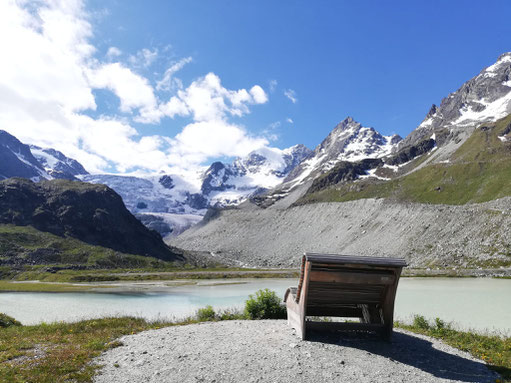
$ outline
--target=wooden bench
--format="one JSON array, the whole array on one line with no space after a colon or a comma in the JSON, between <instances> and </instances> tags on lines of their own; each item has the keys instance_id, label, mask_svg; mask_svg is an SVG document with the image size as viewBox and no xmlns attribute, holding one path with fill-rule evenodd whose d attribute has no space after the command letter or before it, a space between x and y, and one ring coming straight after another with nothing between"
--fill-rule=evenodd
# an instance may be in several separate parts
<instances>
[{"instance_id":1,"label":"wooden bench","mask_svg":"<svg viewBox=\"0 0 511 383\"><path fill-rule=\"evenodd\" d=\"M407 265L404 259L396 258L349 256L328 254L306 253L302 259L301 271L298 288L290 288L286 291L284 299L287 309L288 324L293 327L301 338L305 339L307 330L375 331L385 339L390 340L392 333L395 296L402 268ZM313 321L306 320L309 316L327 317L360 318L360 323Z\"/></svg>"}]
</instances>

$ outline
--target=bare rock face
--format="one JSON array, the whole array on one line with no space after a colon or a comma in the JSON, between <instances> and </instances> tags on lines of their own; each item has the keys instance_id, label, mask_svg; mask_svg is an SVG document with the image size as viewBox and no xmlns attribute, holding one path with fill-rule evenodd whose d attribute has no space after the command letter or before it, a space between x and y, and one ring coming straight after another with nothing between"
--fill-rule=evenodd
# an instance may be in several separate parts
<instances>
[{"instance_id":1,"label":"bare rock face","mask_svg":"<svg viewBox=\"0 0 511 383\"><path fill-rule=\"evenodd\" d=\"M169 261L184 259L178 251L165 245L160 235L156 232L148 229L127 210L120 196L111 189L104 185L94 185L76 181L54 180L35 183L29 180L20 178L11 178L0 182L0 223L24 226L30 225L39 230L62 236L69 236L93 245L98 245L126 253L150 256Z\"/></svg>"},{"instance_id":2,"label":"bare rock face","mask_svg":"<svg viewBox=\"0 0 511 383\"><path fill-rule=\"evenodd\" d=\"M50 178L43 167L32 154L29 146L22 143L15 137L0 129L0 179L5 179L11 177L22 177L35 180Z\"/></svg>"},{"instance_id":3,"label":"bare rock face","mask_svg":"<svg viewBox=\"0 0 511 383\"><path fill-rule=\"evenodd\" d=\"M408 136L400 143L399 148L413 145L438 131L445 129L453 130L462 129L473 129L478 125L484 122L497 120L511 113L511 51L500 56L496 63L484 69L476 76L465 83L456 91L444 98L439 106L433 105L423 122Z\"/></svg>"},{"instance_id":4,"label":"bare rock face","mask_svg":"<svg viewBox=\"0 0 511 383\"><path fill-rule=\"evenodd\" d=\"M77 180L76 176L89 174L84 167L76 160L66 156L61 152L52 148L42 148L34 145L30 145L30 150L34 156L44 168L51 177L55 179L60 179Z\"/></svg>"},{"instance_id":5,"label":"bare rock face","mask_svg":"<svg viewBox=\"0 0 511 383\"><path fill-rule=\"evenodd\" d=\"M351 117L347 117L334 128L329 134L315 149L309 156L291 171L284 181L287 184L296 184L313 179L335 167L340 161L351 162L356 162L368 158L379 158L391 153L395 146L401 141L401 137L397 135L387 136L383 136L373 128L369 127L365 127Z\"/></svg>"}]
</instances>

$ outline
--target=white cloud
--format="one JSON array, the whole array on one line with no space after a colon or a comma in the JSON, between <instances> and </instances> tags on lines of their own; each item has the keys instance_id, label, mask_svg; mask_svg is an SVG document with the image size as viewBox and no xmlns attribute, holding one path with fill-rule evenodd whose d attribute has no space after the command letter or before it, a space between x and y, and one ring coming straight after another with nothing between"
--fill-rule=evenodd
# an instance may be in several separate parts
<instances>
[{"instance_id":1,"label":"white cloud","mask_svg":"<svg viewBox=\"0 0 511 383\"><path fill-rule=\"evenodd\" d=\"M281 126L281 122L279 121L275 121L277 122L270 123L268 127L271 129L275 129Z\"/></svg>"},{"instance_id":2,"label":"white cloud","mask_svg":"<svg viewBox=\"0 0 511 383\"><path fill-rule=\"evenodd\" d=\"M284 89L284 94L293 104L297 103L298 99L297 98L296 93L294 90L290 89L286 89L285 91Z\"/></svg>"},{"instance_id":3,"label":"white cloud","mask_svg":"<svg viewBox=\"0 0 511 383\"><path fill-rule=\"evenodd\" d=\"M192 62L192 57L187 57L173 63L165 72L163 79L157 82L156 89L159 90L164 90L168 91L172 89L173 85L176 85L176 79L177 81L177 88L182 87L181 81L174 78L174 74L182 69L188 63Z\"/></svg>"},{"instance_id":4,"label":"white cloud","mask_svg":"<svg viewBox=\"0 0 511 383\"><path fill-rule=\"evenodd\" d=\"M240 116L249 113L248 105L265 103L268 99L263 89L257 85L251 88L250 93L246 89L234 90L228 90L221 85L221 81L219 77L213 73L208 73L207 75L194 81L187 89L178 91L178 98L183 101L187 108L193 116L195 121L201 121L220 120L225 119L227 115Z\"/></svg>"},{"instance_id":5,"label":"white cloud","mask_svg":"<svg viewBox=\"0 0 511 383\"><path fill-rule=\"evenodd\" d=\"M158 49L151 50L146 48L143 48L134 55L131 55L128 59L131 64L136 67L149 67L156 59L158 55Z\"/></svg>"},{"instance_id":6,"label":"white cloud","mask_svg":"<svg viewBox=\"0 0 511 383\"><path fill-rule=\"evenodd\" d=\"M272 92L273 93L276 89L278 84L277 80L272 79L272 80L269 81L269 86L270 92Z\"/></svg>"},{"instance_id":7,"label":"white cloud","mask_svg":"<svg viewBox=\"0 0 511 383\"><path fill-rule=\"evenodd\" d=\"M267 102L268 101L268 97L266 93L264 91L259 85L255 85L250 89L250 93L254 101L254 103L259 104L263 104Z\"/></svg>"},{"instance_id":8,"label":"white cloud","mask_svg":"<svg viewBox=\"0 0 511 383\"><path fill-rule=\"evenodd\" d=\"M111 48L110 46L107 52L106 55L109 59L112 59L122 55L122 51L118 48L113 46Z\"/></svg>"},{"instance_id":9,"label":"white cloud","mask_svg":"<svg viewBox=\"0 0 511 383\"><path fill-rule=\"evenodd\" d=\"M293 124L294 122L291 118L287 117L289 118L286 118L286 122L290 123L288 124Z\"/></svg>"},{"instance_id":10,"label":"white cloud","mask_svg":"<svg viewBox=\"0 0 511 383\"><path fill-rule=\"evenodd\" d=\"M186 126L171 142L172 146L169 157L171 164L180 167L190 167L201 163L209 158L223 156L244 156L253 150L260 148L268 144L267 140L263 138L251 138L241 126L225 122L220 120L214 121L203 121L195 122Z\"/></svg>"},{"instance_id":11,"label":"white cloud","mask_svg":"<svg viewBox=\"0 0 511 383\"><path fill-rule=\"evenodd\" d=\"M252 136L242 125L229 121L232 116L240 117L249 113L252 105L267 103L269 97L260 86L255 85L248 89L231 90L222 86L220 78L212 72L193 81L188 87L178 86L174 94L158 95L156 91L164 89L165 85L153 87L150 81L121 62L108 62L123 53L115 47L110 47L106 55L107 62L102 62L95 56L96 50L90 43L92 28L81 1L77 0L28 3L0 0L0 35L9 37L1 40L2 58L0 62L0 126L24 142L57 149L81 162L91 172L111 171L126 172L141 168L149 171L195 169L216 156L242 156L269 143L266 138ZM144 131L135 129L129 122L155 123L166 117L171 119L177 116L186 117L190 119L179 134L174 137L140 135ZM92 117L90 112L97 108L93 89L108 89L119 98L121 117L115 114ZM142 66L152 65L157 56L158 50L142 49L130 61ZM167 69L168 81L192 58L183 58Z\"/></svg>"},{"instance_id":12,"label":"white cloud","mask_svg":"<svg viewBox=\"0 0 511 383\"><path fill-rule=\"evenodd\" d=\"M135 108L141 108L147 110L151 110L156 108L157 101L152 88L146 79L136 74L129 69L123 66L119 63L104 64L97 69L89 71L89 79L90 85L94 88L105 88L110 90L116 94L120 100L120 109L124 112L130 112Z\"/></svg>"}]
</instances>

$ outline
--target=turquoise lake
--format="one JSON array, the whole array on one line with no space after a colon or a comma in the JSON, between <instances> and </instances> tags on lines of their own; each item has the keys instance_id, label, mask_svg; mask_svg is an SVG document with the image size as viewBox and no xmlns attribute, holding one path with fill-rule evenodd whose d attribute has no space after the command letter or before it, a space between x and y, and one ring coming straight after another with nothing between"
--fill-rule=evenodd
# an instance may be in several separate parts
<instances>
[{"instance_id":1,"label":"turquoise lake","mask_svg":"<svg viewBox=\"0 0 511 383\"><path fill-rule=\"evenodd\" d=\"M210 305L217 309L242 307L249 294L263 288L267 288L276 291L282 298L287 287L296 285L297 279L242 279L238 280L204 281L196 285L175 286L160 288L156 291L139 290L110 293L0 293L0 311L12 316L26 324L57 321L76 321L81 319L115 315L135 315L149 319L164 318L178 319L194 313L199 308ZM432 319L436 317L455 322L458 328L497 331L507 334L511 334L511 279L476 278L401 278L396 299L395 318L409 322L414 314L420 314Z\"/></svg>"}]
</instances>

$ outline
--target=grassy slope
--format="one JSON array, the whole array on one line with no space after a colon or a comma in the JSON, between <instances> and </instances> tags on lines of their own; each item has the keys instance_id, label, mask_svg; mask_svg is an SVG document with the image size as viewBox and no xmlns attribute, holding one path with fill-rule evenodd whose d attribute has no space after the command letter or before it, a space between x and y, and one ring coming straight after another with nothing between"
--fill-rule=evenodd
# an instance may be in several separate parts
<instances>
[{"instance_id":1,"label":"grassy slope","mask_svg":"<svg viewBox=\"0 0 511 383\"><path fill-rule=\"evenodd\" d=\"M494 124L488 129L477 129L472 135L454 154L450 163L429 165L406 176L386 182L362 181L341 185L314 193L305 195L297 204L320 202L340 202L364 198L389 198L404 201L440 204L461 204L483 202L511 195L511 141L503 142L498 138L511 122L511 115Z\"/></svg>"},{"instance_id":2,"label":"grassy slope","mask_svg":"<svg viewBox=\"0 0 511 383\"><path fill-rule=\"evenodd\" d=\"M171 266L173 264L153 258L122 253L103 247L90 245L73 238L56 236L50 233L40 231L30 226L17 226L0 224L0 261L6 261L14 255L22 264L25 259L29 265L30 252L40 249L49 250L54 254L41 263L57 265L82 265L94 268L116 268L120 267L133 268ZM0 277L9 270L10 266L0 267Z\"/></svg>"}]
</instances>

